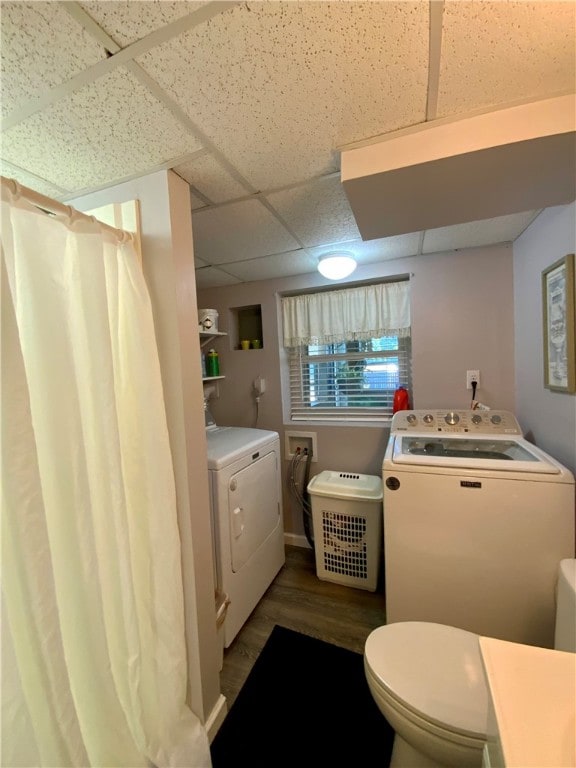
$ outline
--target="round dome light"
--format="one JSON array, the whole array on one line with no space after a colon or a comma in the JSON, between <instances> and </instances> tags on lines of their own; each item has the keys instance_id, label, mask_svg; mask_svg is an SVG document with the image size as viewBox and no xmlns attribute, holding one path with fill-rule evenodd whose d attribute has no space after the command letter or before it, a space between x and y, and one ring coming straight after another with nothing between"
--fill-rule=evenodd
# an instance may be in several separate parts
<instances>
[{"instance_id":1,"label":"round dome light","mask_svg":"<svg viewBox=\"0 0 576 768\"><path fill-rule=\"evenodd\" d=\"M318 264L318 271L326 278L332 280L339 280L349 276L357 268L357 263L351 254L347 252L334 252L322 257Z\"/></svg>"}]
</instances>

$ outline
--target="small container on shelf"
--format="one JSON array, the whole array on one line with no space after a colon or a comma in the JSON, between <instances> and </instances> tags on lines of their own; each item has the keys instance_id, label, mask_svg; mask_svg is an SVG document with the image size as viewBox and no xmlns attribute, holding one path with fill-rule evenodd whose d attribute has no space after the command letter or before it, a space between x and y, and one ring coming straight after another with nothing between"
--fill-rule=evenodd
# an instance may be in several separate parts
<instances>
[{"instance_id":1,"label":"small container on shelf","mask_svg":"<svg viewBox=\"0 0 576 768\"><path fill-rule=\"evenodd\" d=\"M201 332L216 333L218 332L218 312L214 309L198 309L198 315L199 329Z\"/></svg>"},{"instance_id":2,"label":"small container on shelf","mask_svg":"<svg viewBox=\"0 0 576 768\"><path fill-rule=\"evenodd\" d=\"M218 354L215 349L211 348L206 356L206 376L211 377L220 376L219 362L219 358Z\"/></svg>"}]
</instances>

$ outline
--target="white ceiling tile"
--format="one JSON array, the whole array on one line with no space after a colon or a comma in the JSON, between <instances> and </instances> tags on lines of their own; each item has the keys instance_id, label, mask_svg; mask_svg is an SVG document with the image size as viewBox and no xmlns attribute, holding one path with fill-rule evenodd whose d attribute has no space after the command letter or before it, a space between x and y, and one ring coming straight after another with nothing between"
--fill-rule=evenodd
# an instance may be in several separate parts
<instances>
[{"instance_id":1,"label":"white ceiling tile","mask_svg":"<svg viewBox=\"0 0 576 768\"><path fill-rule=\"evenodd\" d=\"M312 0L281 2L240 2L233 8L215 1L216 16L178 35L192 13L207 3L166 0L81 2L82 7L121 47L145 38L168 24L174 36L138 57L151 77L138 79L138 68L91 69L106 58L106 52L69 13L76 3L1 1L2 112L19 111L33 98L50 95L53 100L43 111L11 126L2 137L2 174L51 197L62 199L180 162L176 170L193 185L190 196L199 287L314 272L319 255L334 249L352 250L360 265L418 254L420 233L362 242L338 180L318 177L339 170L339 147L424 122L428 92L429 3L425 1L319 2ZM576 2L445 0L438 116L490 108L503 102L544 98L575 87ZM451 250L514 240L533 218L529 213L426 232L424 251ZM86 70L85 85L69 97L68 82ZM230 200L258 189L264 195L269 189L284 190L230 204ZM162 101L162 87L173 104ZM249 190L237 178L245 177Z\"/></svg>"},{"instance_id":2,"label":"white ceiling tile","mask_svg":"<svg viewBox=\"0 0 576 768\"><path fill-rule=\"evenodd\" d=\"M429 3L426 2L323 2L243 3L138 58L145 70L175 99L197 125L221 148L226 157L258 189L282 186L337 169L336 149L341 145L422 121L426 110Z\"/></svg>"},{"instance_id":3,"label":"white ceiling tile","mask_svg":"<svg viewBox=\"0 0 576 768\"><path fill-rule=\"evenodd\" d=\"M306 247L343 240L348 240L359 237L359 232L347 198L339 177L336 176L312 181L308 184L290 189L269 194L265 197Z\"/></svg>"},{"instance_id":4,"label":"white ceiling tile","mask_svg":"<svg viewBox=\"0 0 576 768\"><path fill-rule=\"evenodd\" d=\"M305 250L301 250L274 255L259 259L253 259L226 265L226 270L245 281L252 281L272 279L310 273L315 271L317 266L317 259Z\"/></svg>"},{"instance_id":5,"label":"white ceiling tile","mask_svg":"<svg viewBox=\"0 0 576 768\"><path fill-rule=\"evenodd\" d=\"M206 203L200 198L191 191L190 192L190 196L191 208L193 211L202 208L206 207Z\"/></svg>"},{"instance_id":6,"label":"white ceiling tile","mask_svg":"<svg viewBox=\"0 0 576 768\"><path fill-rule=\"evenodd\" d=\"M366 241L358 240L308 250L318 259L327 252L335 250L342 250L349 251L357 260L359 264L365 264L413 256L418 253L420 233L412 233L403 235Z\"/></svg>"},{"instance_id":7,"label":"white ceiling tile","mask_svg":"<svg viewBox=\"0 0 576 768\"><path fill-rule=\"evenodd\" d=\"M426 231L423 243L422 253L432 253L455 249L507 242L511 242L519 236L530 223L537 213L535 210L496 218L494 219L484 220Z\"/></svg>"},{"instance_id":8,"label":"white ceiling tile","mask_svg":"<svg viewBox=\"0 0 576 768\"><path fill-rule=\"evenodd\" d=\"M576 79L576 4L572 2L509 2L481 0L468 1L448 0L444 5L442 56L438 105L438 117L527 98L543 98L557 91L574 90Z\"/></svg>"},{"instance_id":9,"label":"white ceiling tile","mask_svg":"<svg viewBox=\"0 0 576 768\"><path fill-rule=\"evenodd\" d=\"M65 196L69 191L54 185L47 181L31 174L27 171L14 166L0 158L0 175L16 180L20 184L33 190L39 193L55 199Z\"/></svg>"},{"instance_id":10,"label":"white ceiling tile","mask_svg":"<svg viewBox=\"0 0 576 768\"><path fill-rule=\"evenodd\" d=\"M193 214L193 226L194 248L199 257L212 264L223 264L296 249L300 246L273 215L258 200L252 199L237 203L198 211Z\"/></svg>"},{"instance_id":11,"label":"white ceiling tile","mask_svg":"<svg viewBox=\"0 0 576 768\"><path fill-rule=\"evenodd\" d=\"M121 67L3 133L2 152L7 160L68 189L77 190L146 172L171 159L201 149L198 140L177 121L170 111L145 89L132 74Z\"/></svg>"},{"instance_id":12,"label":"white ceiling tile","mask_svg":"<svg viewBox=\"0 0 576 768\"><path fill-rule=\"evenodd\" d=\"M104 2L79 2L83 8L121 47L125 47L161 27L195 11L207 2L193 2L170 2L166 0L149 0L137 2L133 0L108 0Z\"/></svg>"},{"instance_id":13,"label":"white ceiling tile","mask_svg":"<svg viewBox=\"0 0 576 768\"><path fill-rule=\"evenodd\" d=\"M220 163L210 154L206 153L195 158L174 168L175 172L191 184L200 192L214 203L222 202L246 195L250 192L224 169Z\"/></svg>"},{"instance_id":14,"label":"white ceiling tile","mask_svg":"<svg viewBox=\"0 0 576 768\"><path fill-rule=\"evenodd\" d=\"M204 268L197 268L195 272L196 281L196 285L198 289L231 285L237 284L243 281L220 269L213 267L208 267Z\"/></svg>"},{"instance_id":15,"label":"white ceiling tile","mask_svg":"<svg viewBox=\"0 0 576 768\"><path fill-rule=\"evenodd\" d=\"M57 2L2 2L0 6L1 20L0 32L2 97L1 102L2 117L7 116L22 104L43 94L49 89L67 81L88 67L106 58L106 51Z\"/></svg>"}]
</instances>

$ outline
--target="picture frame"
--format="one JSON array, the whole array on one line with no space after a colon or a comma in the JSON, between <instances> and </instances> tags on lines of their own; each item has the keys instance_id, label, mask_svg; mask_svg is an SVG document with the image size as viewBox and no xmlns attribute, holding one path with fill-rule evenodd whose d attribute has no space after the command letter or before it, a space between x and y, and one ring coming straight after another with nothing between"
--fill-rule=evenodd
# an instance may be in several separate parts
<instances>
[{"instance_id":1,"label":"picture frame","mask_svg":"<svg viewBox=\"0 0 576 768\"><path fill-rule=\"evenodd\" d=\"M566 393L576 393L576 356L574 263L575 259L574 254L568 254L551 265L542 272L543 345L544 369L544 386L551 391Z\"/></svg>"}]
</instances>

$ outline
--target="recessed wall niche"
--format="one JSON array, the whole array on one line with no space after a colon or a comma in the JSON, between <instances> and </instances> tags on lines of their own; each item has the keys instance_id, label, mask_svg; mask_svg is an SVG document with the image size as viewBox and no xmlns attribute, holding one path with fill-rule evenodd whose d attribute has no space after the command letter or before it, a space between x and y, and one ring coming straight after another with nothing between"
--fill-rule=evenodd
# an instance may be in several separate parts
<instances>
[{"instance_id":1,"label":"recessed wall niche","mask_svg":"<svg viewBox=\"0 0 576 768\"><path fill-rule=\"evenodd\" d=\"M231 331L230 335L233 348L238 350L253 349L259 349L263 347L263 338L261 305L251 305L249 306L231 308Z\"/></svg>"}]
</instances>

